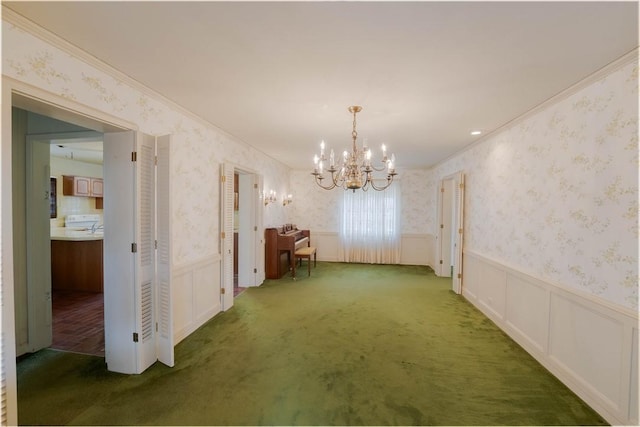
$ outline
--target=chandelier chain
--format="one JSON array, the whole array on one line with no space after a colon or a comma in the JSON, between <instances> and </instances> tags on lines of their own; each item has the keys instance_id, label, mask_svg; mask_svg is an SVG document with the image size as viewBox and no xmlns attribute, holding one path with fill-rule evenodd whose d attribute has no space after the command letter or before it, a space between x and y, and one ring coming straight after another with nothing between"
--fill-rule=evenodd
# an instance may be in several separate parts
<instances>
[{"instance_id":1,"label":"chandelier chain","mask_svg":"<svg viewBox=\"0 0 640 427\"><path fill-rule=\"evenodd\" d=\"M357 138L356 123L356 118L357 110L354 109L353 112L353 125L352 136L354 148L355 150L355 143Z\"/></svg>"}]
</instances>

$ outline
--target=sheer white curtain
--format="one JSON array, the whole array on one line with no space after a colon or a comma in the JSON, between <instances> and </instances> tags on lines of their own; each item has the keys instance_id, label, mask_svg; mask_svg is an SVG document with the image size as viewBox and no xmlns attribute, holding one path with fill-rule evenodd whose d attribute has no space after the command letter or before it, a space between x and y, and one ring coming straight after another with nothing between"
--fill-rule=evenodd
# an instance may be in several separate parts
<instances>
[{"instance_id":1,"label":"sheer white curtain","mask_svg":"<svg viewBox=\"0 0 640 427\"><path fill-rule=\"evenodd\" d=\"M341 243L339 257L343 262L353 262L387 264L399 264L400 256L400 191L398 182L394 182L389 188L383 191L377 191L370 189L366 192L359 190L353 192L349 190L344 191L340 232Z\"/></svg>"}]
</instances>

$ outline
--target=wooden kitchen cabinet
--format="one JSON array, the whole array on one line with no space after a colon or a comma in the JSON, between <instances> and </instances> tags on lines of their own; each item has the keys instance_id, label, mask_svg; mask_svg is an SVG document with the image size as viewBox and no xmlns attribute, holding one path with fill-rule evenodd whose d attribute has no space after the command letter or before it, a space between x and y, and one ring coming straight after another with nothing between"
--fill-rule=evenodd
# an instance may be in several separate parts
<instances>
[{"instance_id":1,"label":"wooden kitchen cabinet","mask_svg":"<svg viewBox=\"0 0 640 427\"><path fill-rule=\"evenodd\" d=\"M63 194L67 196L103 197L104 189L103 178L95 178L79 176L73 176L63 175Z\"/></svg>"},{"instance_id":2,"label":"wooden kitchen cabinet","mask_svg":"<svg viewBox=\"0 0 640 427\"><path fill-rule=\"evenodd\" d=\"M91 196L96 197L103 197L103 180L99 178L91 178L90 182L91 188Z\"/></svg>"},{"instance_id":3,"label":"wooden kitchen cabinet","mask_svg":"<svg viewBox=\"0 0 640 427\"><path fill-rule=\"evenodd\" d=\"M103 293L103 240L72 241L51 239L51 259L52 289L57 290L67 290Z\"/></svg>"}]
</instances>

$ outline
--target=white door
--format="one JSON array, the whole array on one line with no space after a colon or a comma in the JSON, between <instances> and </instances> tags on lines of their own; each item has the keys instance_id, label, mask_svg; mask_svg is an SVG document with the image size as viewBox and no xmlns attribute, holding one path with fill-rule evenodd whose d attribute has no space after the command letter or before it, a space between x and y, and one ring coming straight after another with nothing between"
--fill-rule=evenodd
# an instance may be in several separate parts
<instances>
[{"instance_id":1,"label":"white door","mask_svg":"<svg viewBox=\"0 0 640 427\"><path fill-rule=\"evenodd\" d=\"M261 285L265 279L265 247L263 221L264 210L261 201L260 191L263 187L263 179L261 175L254 175L253 202L255 221L255 234L254 238L255 250L255 286Z\"/></svg>"},{"instance_id":2,"label":"white door","mask_svg":"<svg viewBox=\"0 0 640 427\"><path fill-rule=\"evenodd\" d=\"M104 187L104 303L105 329L105 357L108 370L123 373L138 373L138 368L136 343L133 337L136 325L135 270L134 254L131 249L135 238L135 207L135 169L131 154L136 150L135 133L131 131L126 132L108 133L104 135L103 153L104 163L103 171Z\"/></svg>"},{"instance_id":3,"label":"white door","mask_svg":"<svg viewBox=\"0 0 640 427\"><path fill-rule=\"evenodd\" d=\"M39 141L28 139L26 151L27 175L26 179L27 191L26 207L27 221L27 255L28 332L29 351L33 352L48 347L52 344L52 322L50 220L49 210L50 196L50 147L48 141Z\"/></svg>"},{"instance_id":4,"label":"white door","mask_svg":"<svg viewBox=\"0 0 640 427\"><path fill-rule=\"evenodd\" d=\"M170 214L171 210L170 143L170 135L157 137L157 184L156 188L157 200L156 214L157 220L157 290L156 294L158 322L158 332L156 340L158 360L169 366L174 366L174 347L172 311L173 313L171 279L172 275L171 266L172 255L170 242L171 238L171 227Z\"/></svg>"},{"instance_id":5,"label":"white door","mask_svg":"<svg viewBox=\"0 0 640 427\"><path fill-rule=\"evenodd\" d=\"M104 140L104 219L105 229L104 244L105 354L108 370L124 373L140 373L160 358L163 363L173 366L173 341L171 311L170 262L170 225L168 220L170 211L168 182L169 164L168 136L161 138L160 147L158 181L163 186L158 188L160 193L158 222L163 232L158 241L159 253L158 272L156 277L156 137L132 132L105 133Z\"/></svg>"},{"instance_id":6,"label":"white door","mask_svg":"<svg viewBox=\"0 0 640 427\"><path fill-rule=\"evenodd\" d=\"M256 227L255 223L254 188L254 175L233 170L237 173L239 194L239 209L237 213L238 224L234 223L234 231L237 230L238 234L238 246L237 250L238 262L238 285L244 287L255 286L256 263L255 262L255 239Z\"/></svg>"},{"instance_id":7,"label":"white door","mask_svg":"<svg viewBox=\"0 0 640 427\"><path fill-rule=\"evenodd\" d=\"M452 216L453 186L453 181L449 179L445 179L440 183L439 224L438 244L439 264L439 276L446 277L451 277L451 267L452 263L451 252L451 240L452 225L451 220Z\"/></svg>"},{"instance_id":8,"label":"white door","mask_svg":"<svg viewBox=\"0 0 640 427\"><path fill-rule=\"evenodd\" d=\"M220 189L221 213L221 247L222 251L221 288L222 310L225 311L229 309L233 306L234 295L233 282L233 265L234 241L233 237L234 205L234 167L228 164L223 164L221 167L221 185Z\"/></svg>"},{"instance_id":9,"label":"white door","mask_svg":"<svg viewBox=\"0 0 640 427\"><path fill-rule=\"evenodd\" d=\"M455 225L453 232L454 245L453 256L453 280L452 287L454 292L458 294L462 294L462 280L463 276L462 272L463 262L463 246L464 224L464 175L461 171L456 177L455 181L454 214Z\"/></svg>"}]
</instances>

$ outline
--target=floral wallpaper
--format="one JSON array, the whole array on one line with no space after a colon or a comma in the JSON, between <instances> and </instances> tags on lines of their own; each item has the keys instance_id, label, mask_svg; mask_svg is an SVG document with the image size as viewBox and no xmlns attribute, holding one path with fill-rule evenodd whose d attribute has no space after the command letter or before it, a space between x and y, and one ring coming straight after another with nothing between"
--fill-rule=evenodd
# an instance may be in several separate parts
<instances>
[{"instance_id":1,"label":"floral wallpaper","mask_svg":"<svg viewBox=\"0 0 640 427\"><path fill-rule=\"evenodd\" d=\"M136 124L142 132L154 135L172 134L171 154L172 168L171 174L173 258L174 265L187 264L218 253L219 219L219 178L221 164L226 162L242 166L245 170L263 175L265 183L285 188L289 184L289 171L287 167L240 141L235 140L214 126L182 112L160 98L144 93L13 25L3 20L2 31L2 74ZM274 223L283 223L287 221L287 212L281 203L265 213L265 226Z\"/></svg>"},{"instance_id":2,"label":"floral wallpaper","mask_svg":"<svg viewBox=\"0 0 640 427\"><path fill-rule=\"evenodd\" d=\"M465 248L481 253L544 279L596 295L614 303L633 309L638 307L638 65L633 61L580 91L492 136L435 168L433 172L436 180L460 170L465 171ZM436 223L431 223L431 232L436 234Z\"/></svg>"}]
</instances>

